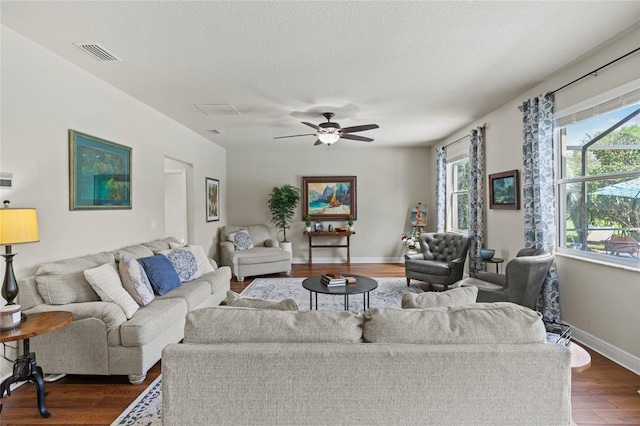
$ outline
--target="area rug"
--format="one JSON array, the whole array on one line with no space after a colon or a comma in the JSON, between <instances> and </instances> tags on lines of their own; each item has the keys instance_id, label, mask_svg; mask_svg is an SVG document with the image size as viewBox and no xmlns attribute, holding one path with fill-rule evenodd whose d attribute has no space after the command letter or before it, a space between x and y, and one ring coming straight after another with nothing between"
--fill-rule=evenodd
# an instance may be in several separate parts
<instances>
[{"instance_id":1,"label":"area rug","mask_svg":"<svg viewBox=\"0 0 640 426\"><path fill-rule=\"evenodd\" d=\"M149 385L136 400L132 402L112 424L112 426L162 426L161 413L162 404L161 385L161 375ZM245 297L259 298L267 300L277 301L290 298L296 301L300 310L309 310L309 292L301 286L304 278L257 278L241 293ZM421 294L421 289L412 285L407 287L405 277L396 277L394 278L374 278L378 283L378 288L372 291L370 295L370 307L400 307L402 291L408 291ZM343 310L343 296L318 294L318 310ZM349 309L354 312L363 312L363 295L351 295L349 303Z\"/></svg>"},{"instance_id":2,"label":"area rug","mask_svg":"<svg viewBox=\"0 0 640 426\"><path fill-rule=\"evenodd\" d=\"M161 376L158 376L124 411L112 424L112 426L122 425L155 426L162 426L161 413L162 404L161 385Z\"/></svg>"},{"instance_id":3,"label":"area rug","mask_svg":"<svg viewBox=\"0 0 640 426\"><path fill-rule=\"evenodd\" d=\"M292 299L297 303L299 310L309 310L310 300L310 292L302 287L303 278L257 278L242 292L242 296L274 301L279 301L285 299ZM413 285L408 287L404 277L372 278L378 282L378 287L370 293L369 303L371 308L401 307L402 292L407 291L415 293L422 293L421 289ZM332 295L318 294L318 310L344 310L344 298L340 295ZM358 313L363 313L363 294L356 294L349 297L349 310ZM315 296L314 298L314 309L315 307Z\"/></svg>"}]
</instances>

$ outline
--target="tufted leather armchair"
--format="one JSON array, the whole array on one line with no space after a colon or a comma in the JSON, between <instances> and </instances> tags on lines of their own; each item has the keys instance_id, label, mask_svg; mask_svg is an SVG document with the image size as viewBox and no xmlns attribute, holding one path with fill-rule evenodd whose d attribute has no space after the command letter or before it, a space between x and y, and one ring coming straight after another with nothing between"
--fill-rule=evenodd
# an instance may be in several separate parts
<instances>
[{"instance_id":1,"label":"tufted leather armchair","mask_svg":"<svg viewBox=\"0 0 640 426\"><path fill-rule=\"evenodd\" d=\"M474 286L478 287L477 302L494 302L507 301L531 308L535 310L541 289L554 258L552 254L544 250L532 248L526 248L519 251L514 259L510 260L506 266L504 275L490 272L480 272L477 278L467 277L459 283L463 287Z\"/></svg>"},{"instance_id":2,"label":"tufted leather armchair","mask_svg":"<svg viewBox=\"0 0 640 426\"><path fill-rule=\"evenodd\" d=\"M407 280L407 285L411 285L409 280L414 279L426 282L437 288L441 287L446 291L450 285L462 279L464 265L471 240L467 235L453 233L421 233L419 240L422 252L417 254L405 255L405 273Z\"/></svg>"}]
</instances>

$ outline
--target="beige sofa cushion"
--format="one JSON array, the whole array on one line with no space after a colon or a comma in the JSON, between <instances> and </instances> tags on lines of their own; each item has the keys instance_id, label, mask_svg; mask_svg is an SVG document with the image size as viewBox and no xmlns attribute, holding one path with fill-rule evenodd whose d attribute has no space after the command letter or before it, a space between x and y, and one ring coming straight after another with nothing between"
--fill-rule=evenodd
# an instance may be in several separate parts
<instances>
[{"instance_id":1,"label":"beige sofa cushion","mask_svg":"<svg viewBox=\"0 0 640 426\"><path fill-rule=\"evenodd\" d=\"M142 346L154 341L161 335L178 323L183 323L187 310L187 305L183 298L172 298L162 299L156 298L153 303L139 308L137 312L127 321L120 326L120 336L122 346L127 346L131 347Z\"/></svg>"},{"instance_id":2,"label":"beige sofa cushion","mask_svg":"<svg viewBox=\"0 0 640 426\"><path fill-rule=\"evenodd\" d=\"M104 264L114 262L114 257L113 253L104 252L97 254L64 260L56 262L42 264L37 271L35 277L39 293L47 304L58 305L72 303L95 301L99 301L100 298L87 281L84 276L84 271Z\"/></svg>"},{"instance_id":3,"label":"beige sofa cushion","mask_svg":"<svg viewBox=\"0 0 640 426\"><path fill-rule=\"evenodd\" d=\"M365 341L374 343L452 344L513 344L544 343L546 339L546 332L539 313L525 307L507 302L498 302L494 303L481 303L425 309L371 308L364 314L363 335Z\"/></svg>"},{"instance_id":4,"label":"beige sofa cushion","mask_svg":"<svg viewBox=\"0 0 640 426\"><path fill-rule=\"evenodd\" d=\"M226 302L227 306L238 307L242 307L262 309L267 309L284 310L297 311L298 307L296 303L293 299L285 299L277 302L260 299L243 297L239 294L229 290L227 294Z\"/></svg>"},{"instance_id":5,"label":"beige sofa cushion","mask_svg":"<svg viewBox=\"0 0 640 426\"><path fill-rule=\"evenodd\" d=\"M361 342L362 334L362 316L353 313L344 311L294 311L264 310L234 307L213 307L200 309L190 312L187 316L186 321L184 343L236 343L240 342L249 343L263 342L286 343L352 343Z\"/></svg>"},{"instance_id":6,"label":"beige sofa cushion","mask_svg":"<svg viewBox=\"0 0 640 426\"><path fill-rule=\"evenodd\" d=\"M169 237L160 240L156 240L141 244L152 250L154 255L163 250L170 250L170 243L180 243L177 239L173 237Z\"/></svg>"},{"instance_id":7,"label":"beige sofa cushion","mask_svg":"<svg viewBox=\"0 0 640 426\"><path fill-rule=\"evenodd\" d=\"M136 259L141 258L152 256L154 255L153 251L149 248L141 244L126 247L113 251L114 256L116 261L118 262L125 256Z\"/></svg>"},{"instance_id":8,"label":"beige sofa cushion","mask_svg":"<svg viewBox=\"0 0 640 426\"><path fill-rule=\"evenodd\" d=\"M418 294L405 291L402 294L402 308L422 308L445 307L452 306L475 303L477 298L478 291L478 287L465 287L463 288L456 288L443 292L426 292Z\"/></svg>"}]
</instances>

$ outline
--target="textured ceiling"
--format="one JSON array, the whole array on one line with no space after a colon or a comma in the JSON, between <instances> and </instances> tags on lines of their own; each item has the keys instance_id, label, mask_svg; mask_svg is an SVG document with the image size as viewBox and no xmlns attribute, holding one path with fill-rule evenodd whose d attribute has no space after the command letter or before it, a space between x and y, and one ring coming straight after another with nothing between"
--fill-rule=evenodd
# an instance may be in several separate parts
<instances>
[{"instance_id":1,"label":"textured ceiling","mask_svg":"<svg viewBox=\"0 0 640 426\"><path fill-rule=\"evenodd\" d=\"M340 144L380 146L428 145L445 137L539 83L545 77L640 21L640 2L589 1L429 2L331 2L105 1L2 1L0 5L1 23L222 146L227 147L314 145L314 136L276 140L272 137L313 132L299 121L323 122L322 111L336 112L335 120L343 127L377 122L381 128L358 134L375 138L373 143L342 140ZM85 42L98 43L124 61L100 63L73 44ZM206 115L194 104L232 104L240 115ZM208 129L222 129L223 135L211 134Z\"/></svg>"}]
</instances>

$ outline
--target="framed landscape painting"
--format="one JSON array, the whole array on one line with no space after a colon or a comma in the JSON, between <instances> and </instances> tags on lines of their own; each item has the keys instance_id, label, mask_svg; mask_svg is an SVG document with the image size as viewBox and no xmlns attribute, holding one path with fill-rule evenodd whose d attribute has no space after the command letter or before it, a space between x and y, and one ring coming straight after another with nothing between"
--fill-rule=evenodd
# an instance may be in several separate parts
<instances>
[{"instance_id":1,"label":"framed landscape painting","mask_svg":"<svg viewBox=\"0 0 640 426\"><path fill-rule=\"evenodd\" d=\"M302 177L303 195L303 208L302 215L303 219L309 214L312 221L327 220L346 220L349 215L353 216L353 219L357 219L357 180L356 176L328 176L324 177Z\"/></svg>"},{"instance_id":2,"label":"framed landscape painting","mask_svg":"<svg viewBox=\"0 0 640 426\"><path fill-rule=\"evenodd\" d=\"M216 179L206 177L206 222L217 221L220 219L219 208L219 181Z\"/></svg>"},{"instance_id":3,"label":"framed landscape painting","mask_svg":"<svg viewBox=\"0 0 640 426\"><path fill-rule=\"evenodd\" d=\"M510 209L517 210L520 208L519 199L519 190L518 169L489 175L489 189L490 195L489 200L491 209Z\"/></svg>"},{"instance_id":4,"label":"framed landscape painting","mask_svg":"<svg viewBox=\"0 0 640 426\"><path fill-rule=\"evenodd\" d=\"M70 210L98 210L131 209L131 158L132 148L73 130L69 130L69 154Z\"/></svg>"}]
</instances>

